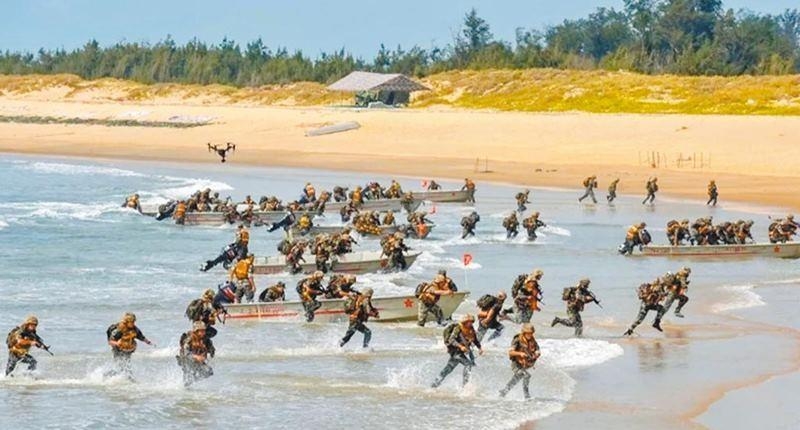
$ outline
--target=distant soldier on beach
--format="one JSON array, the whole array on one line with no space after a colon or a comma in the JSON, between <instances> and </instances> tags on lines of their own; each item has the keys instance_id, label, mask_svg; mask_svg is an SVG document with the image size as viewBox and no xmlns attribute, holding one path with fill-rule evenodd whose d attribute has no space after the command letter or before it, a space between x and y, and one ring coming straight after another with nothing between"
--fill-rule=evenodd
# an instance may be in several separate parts
<instances>
[{"instance_id":1,"label":"distant soldier on beach","mask_svg":"<svg viewBox=\"0 0 800 430\"><path fill-rule=\"evenodd\" d=\"M513 239L518 235L519 231L519 222L517 218L517 212L511 212L511 214L503 220L502 224L506 231L507 239Z\"/></svg>"},{"instance_id":2,"label":"distant soldier on beach","mask_svg":"<svg viewBox=\"0 0 800 430\"><path fill-rule=\"evenodd\" d=\"M577 200L580 202L587 197L591 197L592 201L595 203L597 203L594 193L594 189L598 186L595 174L584 179L583 183L582 183L585 188L585 193Z\"/></svg>"},{"instance_id":3,"label":"distant soldier on beach","mask_svg":"<svg viewBox=\"0 0 800 430\"><path fill-rule=\"evenodd\" d=\"M465 178L465 183L461 190L466 190L468 193L467 203L475 203L474 193L475 193L476 186L474 182L469 178Z\"/></svg>"},{"instance_id":4,"label":"distant soldier on beach","mask_svg":"<svg viewBox=\"0 0 800 430\"><path fill-rule=\"evenodd\" d=\"M616 192L617 186L620 180L619 178L616 178L609 184L608 189L607 199L608 203L610 203L614 201L617 196L616 197Z\"/></svg>"},{"instance_id":5,"label":"distant soldier on beach","mask_svg":"<svg viewBox=\"0 0 800 430\"><path fill-rule=\"evenodd\" d=\"M468 215L462 218L461 222L462 230L462 240L470 236L475 236L475 232L476 224L480 221L480 217L475 210Z\"/></svg>"},{"instance_id":6,"label":"distant soldier on beach","mask_svg":"<svg viewBox=\"0 0 800 430\"><path fill-rule=\"evenodd\" d=\"M507 384L499 393L501 397L505 397L512 388L522 379L523 384L523 395L526 400L530 400L530 395L529 388L531 376L528 370L533 368L540 355L540 348L534 336L535 330L532 324L526 323L522 325L520 333L514 336L511 343L511 347L508 352L509 357L513 374L512 378Z\"/></svg>"},{"instance_id":7,"label":"distant soldier on beach","mask_svg":"<svg viewBox=\"0 0 800 430\"><path fill-rule=\"evenodd\" d=\"M516 194L515 199L517 203L517 211L521 213L525 211L527 208L524 204L530 203L529 196L530 190L526 189L524 191Z\"/></svg>"},{"instance_id":8,"label":"distant soldier on beach","mask_svg":"<svg viewBox=\"0 0 800 430\"><path fill-rule=\"evenodd\" d=\"M655 194L658 190L657 177L652 177L647 181L646 186L646 190L647 194L645 198L642 203L643 204L649 203L653 204L655 199Z\"/></svg>"},{"instance_id":9,"label":"distant soldier on beach","mask_svg":"<svg viewBox=\"0 0 800 430\"><path fill-rule=\"evenodd\" d=\"M709 199L706 204L708 205L711 204L712 206L716 206L717 202L718 194L717 185L715 184L715 180L712 179L709 183L707 187L707 191L709 198Z\"/></svg>"},{"instance_id":10,"label":"distant soldier on beach","mask_svg":"<svg viewBox=\"0 0 800 430\"><path fill-rule=\"evenodd\" d=\"M538 228L546 226L546 224L538 219L540 214L538 211L534 211L529 217L524 219L522 225L526 229L528 241L529 240L533 241L538 237L536 233Z\"/></svg>"}]
</instances>

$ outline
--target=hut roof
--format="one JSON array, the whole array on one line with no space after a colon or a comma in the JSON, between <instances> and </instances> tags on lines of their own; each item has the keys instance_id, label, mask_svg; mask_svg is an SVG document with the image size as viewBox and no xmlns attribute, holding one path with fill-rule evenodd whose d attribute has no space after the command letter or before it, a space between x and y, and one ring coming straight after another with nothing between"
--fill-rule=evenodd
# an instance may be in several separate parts
<instances>
[{"instance_id":1,"label":"hut roof","mask_svg":"<svg viewBox=\"0 0 800 430\"><path fill-rule=\"evenodd\" d=\"M356 70L338 81L328 86L328 89L339 91L353 91L357 92L364 91L397 91L410 92L430 89L401 74L387 74L357 71Z\"/></svg>"}]
</instances>

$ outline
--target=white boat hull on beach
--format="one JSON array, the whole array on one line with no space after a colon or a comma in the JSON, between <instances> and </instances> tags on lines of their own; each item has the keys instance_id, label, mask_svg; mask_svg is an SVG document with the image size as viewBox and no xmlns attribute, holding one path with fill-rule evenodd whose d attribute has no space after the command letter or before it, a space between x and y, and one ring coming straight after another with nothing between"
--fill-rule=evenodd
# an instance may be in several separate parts
<instances>
[{"instance_id":1,"label":"white boat hull on beach","mask_svg":"<svg viewBox=\"0 0 800 430\"><path fill-rule=\"evenodd\" d=\"M785 243L781 244L758 244L724 245L684 246L645 246L640 254L634 254L632 255L647 256L686 257L762 257L785 258L800 258L800 243Z\"/></svg>"},{"instance_id":2,"label":"white boat hull on beach","mask_svg":"<svg viewBox=\"0 0 800 430\"><path fill-rule=\"evenodd\" d=\"M389 259L385 256L381 257L381 251L367 251L363 252L354 252L331 258L331 272L339 273L360 274L379 272L384 271L389 269ZM284 255L256 258L253 268L254 274L275 274L287 272L289 268ZM303 273L312 273L317 270L313 256L309 255L308 261L301 264ZM410 267L422 252L408 252L405 256L407 267Z\"/></svg>"},{"instance_id":3,"label":"white boat hull on beach","mask_svg":"<svg viewBox=\"0 0 800 430\"><path fill-rule=\"evenodd\" d=\"M199 225L218 226L227 223L224 214L220 212L186 212L184 219L184 225ZM278 222L286 216L286 212L280 211L267 211L265 212L254 212L251 225L256 226L264 225ZM169 220L174 222L173 218L168 218L163 221ZM238 220L233 223L238 224L243 221ZM311 214L312 218L315 215Z\"/></svg>"},{"instance_id":4,"label":"white boat hull on beach","mask_svg":"<svg viewBox=\"0 0 800 430\"><path fill-rule=\"evenodd\" d=\"M230 304L225 306L228 312L227 318L236 319L256 318L261 319L292 319L305 317L302 302L298 301L277 302L244 304ZM381 322L392 322L413 321L417 319L418 299L412 295L407 296L376 297L372 299L373 306L379 311L380 318L371 318L370 321ZM322 307L315 312L315 321L330 322L344 321L348 318L343 309L344 299L320 299ZM442 296L438 303L442 310L445 318L449 318L470 293L467 292L458 292L450 296Z\"/></svg>"},{"instance_id":5,"label":"white boat hull on beach","mask_svg":"<svg viewBox=\"0 0 800 430\"><path fill-rule=\"evenodd\" d=\"M415 199L404 207L400 199L393 198L390 199L364 200L362 204L356 208L360 211L370 211L385 212L391 210L394 212L399 212L404 210L413 211L417 209L422 204L422 200L418 199ZM331 201L326 203L325 208L325 212L328 213L332 212L339 213L342 208L348 204L348 202L337 202Z\"/></svg>"},{"instance_id":6,"label":"white boat hull on beach","mask_svg":"<svg viewBox=\"0 0 800 430\"><path fill-rule=\"evenodd\" d=\"M341 232L346 226L318 226L314 225L305 235L300 234L299 230L295 227L292 228L292 234L296 237L313 237L322 234L335 234ZM399 231L399 226L379 226L381 231L381 235L392 234ZM427 224L428 228L424 236L420 237L415 233L412 237L415 238L423 239L428 236L435 226L435 224Z\"/></svg>"},{"instance_id":7,"label":"white boat hull on beach","mask_svg":"<svg viewBox=\"0 0 800 430\"><path fill-rule=\"evenodd\" d=\"M469 191L465 190L437 190L433 191L426 191L412 192L415 199L426 201L444 203L466 203L469 199Z\"/></svg>"}]
</instances>

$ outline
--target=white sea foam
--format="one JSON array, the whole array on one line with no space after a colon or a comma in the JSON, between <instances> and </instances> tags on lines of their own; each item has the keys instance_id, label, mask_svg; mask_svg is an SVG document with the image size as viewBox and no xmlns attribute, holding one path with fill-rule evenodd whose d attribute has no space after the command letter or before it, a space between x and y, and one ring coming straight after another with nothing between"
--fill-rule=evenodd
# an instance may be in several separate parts
<instances>
[{"instance_id":1,"label":"white sea foam","mask_svg":"<svg viewBox=\"0 0 800 430\"><path fill-rule=\"evenodd\" d=\"M549 225L546 226L541 228L540 231L553 234L555 235L562 236L570 237L571 235L571 231L567 229L555 226Z\"/></svg>"},{"instance_id":2,"label":"white sea foam","mask_svg":"<svg viewBox=\"0 0 800 430\"><path fill-rule=\"evenodd\" d=\"M3 218L2 218L0 218L0 230L2 230L10 226L9 225Z\"/></svg>"},{"instance_id":3,"label":"white sea foam","mask_svg":"<svg viewBox=\"0 0 800 430\"><path fill-rule=\"evenodd\" d=\"M223 182L219 182L208 179L200 178L168 178L170 179L180 181L176 186L159 190L158 189L157 193L171 199L182 199L187 198L197 191L209 188L215 192L219 192L233 190L233 187ZM221 192L221 198L224 198Z\"/></svg>"},{"instance_id":4,"label":"white sea foam","mask_svg":"<svg viewBox=\"0 0 800 430\"><path fill-rule=\"evenodd\" d=\"M115 204L102 203L90 204L84 204L64 202L40 201L36 202L28 202L0 203L0 208L9 209L27 212L23 214L18 214L22 217L61 219L95 220L104 214L114 212L126 212L127 210Z\"/></svg>"},{"instance_id":5,"label":"white sea foam","mask_svg":"<svg viewBox=\"0 0 800 430\"><path fill-rule=\"evenodd\" d=\"M622 347L616 344L601 340L583 339L544 339L539 342L542 353L541 364L558 368L567 369L593 366L623 355L624 351Z\"/></svg>"},{"instance_id":6,"label":"white sea foam","mask_svg":"<svg viewBox=\"0 0 800 430\"><path fill-rule=\"evenodd\" d=\"M69 175L97 175L123 177L144 177L146 175L133 171L96 165L67 164L63 163L38 162L27 164L22 164L18 167L39 173Z\"/></svg>"},{"instance_id":7,"label":"white sea foam","mask_svg":"<svg viewBox=\"0 0 800 430\"><path fill-rule=\"evenodd\" d=\"M712 312L718 313L749 308L753 307L762 306L766 304L759 295L753 291L754 285L742 285L738 286L724 286L719 288L725 298L722 302L715 303L711 307Z\"/></svg>"}]
</instances>

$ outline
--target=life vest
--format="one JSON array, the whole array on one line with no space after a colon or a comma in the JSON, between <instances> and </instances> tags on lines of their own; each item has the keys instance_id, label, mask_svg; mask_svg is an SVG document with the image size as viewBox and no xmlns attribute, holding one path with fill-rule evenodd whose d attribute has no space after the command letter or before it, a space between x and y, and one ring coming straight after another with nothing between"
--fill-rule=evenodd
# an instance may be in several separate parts
<instances>
[{"instance_id":1,"label":"life vest","mask_svg":"<svg viewBox=\"0 0 800 430\"><path fill-rule=\"evenodd\" d=\"M244 280L248 279L251 266L250 260L242 260L237 262L233 270L234 277L238 280Z\"/></svg>"},{"instance_id":2,"label":"life vest","mask_svg":"<svg viewBox=\"0 0 800 430\"><path fill-rule=\"evenodd\" d=\"M240 231L239 237L239 241L244 244L248 244L249 242L249 231L244 229Z\"/></svg>"},{"instance_id":3,"label":"life vest","mask_svg":"<svg viewBox=\"0 0 800 430\"><path fill-rule=\"evenodd\" d=\"M362 203L363 201L362 195L361 191L357 190L354 190L352 196L351 195L351 200L356 203Z\"/></svg>"},{"instance_id":4,"label":"life vest","mask_svg":"<svg viewBox=\"0 0 800 430\"><path fill-rule=\"evenodd\" d=\"M517 352L521 352L526 353L524 357L515 356L509 355L510 360L518 364L524 368L530 368L535 364L536 358L536 353L538 348L538 344L534 338L529 341L525 339L525 337L520 334L516 334L513 339L511 344L515 346L514 351Z\"/></svg>"},{"instance_id":5,"label":"life vest","mask_svg":"<svg viewBox=\"0 0 800 430\"><path fill-rule=\"evenodd\" d=\"M639 228L636 226L631 226L628 230L626 236L626 240L635 240L638 236L639 232Z\"/></svg>"},{"instance_id":6,"label":"life vest","mask_svg":"<svg viewBox=\"0 0 800 430\"><path fill-rule=\"evenodd\" d=\"M308 197L314 197L315 195L315 188L311 185L309 185L305 187L305 192Z\"/></svg>"},{"instance_id":7,"label":"life vest","mask_svg":"<svg viewBox=\"0 0 800 430\"><path fill-rule=\"evenodd\" d=\"M466 180L466 188L469 190L474 190L475 188L475 183L471 180L467 179L469 180Z\"/></svg>"},{"instance_id":8,"label":"life vest","mask_svg":"<svg viewBox=\"0 0 800 430\"><path fill-rule=\"evenodd\" d=\"M184 217L187 209L187 207L185 203L178 203L178 204L175 209L174 216L176 218L180 218Z\"/></svg>"},{"instance_id":9,"label":"life vest","mask_svg":"<svg viewBox=\"0 0 800 430\"><path fill-rule=\"evenodd\" d=\"M10 331L7 337L7 345L10 352L18 357L20 357L28 353L31 347L35 344L35 340L25 336L22 336L24 330L20 327L16 327Z\"/></svg>"},{"instance_id":10,"label":"life vest","mask_svg":"<svg viewBox=\"0 0 800 430\"><path fill-rule=\"evenodd\" d=\"M582 183L584 187L588 187L590 185L591 181L591 177L588 177L584 179L583 183Z\"/></svg>"},{"instance_id":11,"label":"life vest","mask_svg":"<svg viewBox=\"0 0 800 430\"><path fill-rule=\"evenodd\" d=\"M135 209L138 205L138 198L134 197L136 196L130 196L132 197L128 197L126 206L129 208L131 208Z\"/></svg>"},{"instance_id":12,"label":"life vest","mask_svg":"<svg viewBox=\"0 0 800 430\"><path fill-rule=\"evenodd\" d=\"M428 225L423 222L424 223L418 223L416 226L416 230L418 238L422 238L426 237L429 231L429 229Z\"/></svg>"},{"instance_id":13,"label":"life vest","mask_svg":"<svg viewBox=\"0 0 800 430\"><path fill-rule=\"evenodd\" d=\"M435 284L430 283L423 286L418 296L419 300L426 305L430 305L434 304L439 300L439 296L429 292L434 288Z\"/></svg>"},{"instance_id":14,"label":"life vest","mask_svg":"<svg viewBox=\"0 0 800 430\"><path fill-rule=\"evenodd\" d=\"M118 349L125 352L132 352L136 350L137 344L135 340L137 335L136 329L124 329L121 336L118 342Z\"/></svg>"},{"instance_id":15,"label":"life vest","mask_svg":"<svg viewBox=\"0 0 800 430\"><path fill-rule=\"evenodd\" d=\"M311 227L311 221L308 215L302 215L298 222L298 225L300 229L307 229Z\"/></svg>"}]
</instances>

